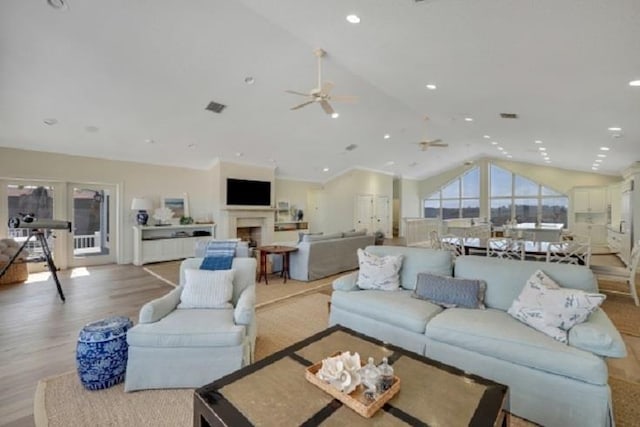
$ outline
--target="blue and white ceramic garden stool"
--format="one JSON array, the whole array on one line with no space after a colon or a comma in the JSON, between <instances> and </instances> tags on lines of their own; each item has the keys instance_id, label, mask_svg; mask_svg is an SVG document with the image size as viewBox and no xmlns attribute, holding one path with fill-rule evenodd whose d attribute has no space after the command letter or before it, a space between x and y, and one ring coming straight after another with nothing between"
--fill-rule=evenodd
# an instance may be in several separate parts
<instances>
[{"instance_id":1,"label":"blue and white ceramic garden stool","mask_svg":"<svg viewBox=\"0 0 640 427\"><path fill-rule=\"evenodd\" d=\"M84 326L79 335L76 352L76 362L79 377L84 387L90 390L97 390L107 388L124 381L128 352L128 345L126 341L126 333L133 325L129 318L121 316L114 316L90 323Z\"/></svg>"}]
</instances>

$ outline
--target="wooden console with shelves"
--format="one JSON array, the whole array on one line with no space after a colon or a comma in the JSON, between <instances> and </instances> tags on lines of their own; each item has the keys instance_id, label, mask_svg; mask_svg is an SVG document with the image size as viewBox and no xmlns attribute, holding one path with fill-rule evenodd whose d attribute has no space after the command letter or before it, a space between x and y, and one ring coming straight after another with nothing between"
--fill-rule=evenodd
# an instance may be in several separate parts
<instances>
[{"instance_id":1,"label":"wooden console with shelves","mask_svg":"<svg viewBox=\"0 0 640 427\"><path fill-rule=\"evenodd\" d=\"M134 257L133 264L138 266L149 263L164 261L175 260L194 256L196 242L200 240L210 240L215 238L215 224L192 224L188 225L148 226L133 226L134 236ZM201 235L207 233L209 235Z\"/></svg>"}]
</instances>

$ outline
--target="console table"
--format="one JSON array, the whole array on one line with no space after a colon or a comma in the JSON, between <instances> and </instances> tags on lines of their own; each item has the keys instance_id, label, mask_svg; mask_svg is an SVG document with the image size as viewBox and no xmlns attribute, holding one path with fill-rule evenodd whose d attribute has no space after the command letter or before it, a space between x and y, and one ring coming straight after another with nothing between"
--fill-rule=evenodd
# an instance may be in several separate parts
<instances>
[{"instance_id":1,"label":"console table","mask_svg":"<svg viewBox=\"0 0 640 427\"><path fill-rule=\"evenodd\" d=\"M134 257L133 264L139 266L148 263L181 259L195 256L195 247L197 242L202 240L207 241L215 238L215 232L216 224L191 224L189 225L147 226L133 226L134 238ZM203 237L196 235L205 232L210 234Z\"/></svg>"}]
</instances>

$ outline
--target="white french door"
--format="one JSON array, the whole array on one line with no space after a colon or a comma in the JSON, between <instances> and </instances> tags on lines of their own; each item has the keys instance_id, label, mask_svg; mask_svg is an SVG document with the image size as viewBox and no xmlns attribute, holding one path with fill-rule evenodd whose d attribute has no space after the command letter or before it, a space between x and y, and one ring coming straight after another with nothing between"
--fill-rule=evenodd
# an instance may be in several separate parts
<instances>
[{"instance_id":1,"label":"white french door","mask_svg":"<svg viewBox=\"0 0 640 427\"><path fill-rule=\"evenodd\" d=\"M116 186L100 184L67 183L67 194L69 219L72 223L72 231L67 244L67 251L68 263L70 267L115 263L117 250L116 209Z\"/></svg>"}]
</instances>

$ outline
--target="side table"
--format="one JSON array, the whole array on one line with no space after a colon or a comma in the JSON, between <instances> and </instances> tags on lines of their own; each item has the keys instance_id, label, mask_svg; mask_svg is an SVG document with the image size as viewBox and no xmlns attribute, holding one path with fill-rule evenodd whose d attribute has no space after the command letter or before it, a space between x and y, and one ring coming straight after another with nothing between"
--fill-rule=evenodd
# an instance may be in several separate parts
<instances>
[{"instance_id":1,"label":"side table","mask_svg":"<svg viewBox=\"0 0 640 427\"><path fill-rule=\"evenodd\" d=\"M265 282L268 286L267 273L267 267L266 256L269 254L282 255L283 257L282 274L284 278L284 284L289 276L289 257L290 253L299 250L295 247L278 245L270 245L266 246L261 246L255 249L260 250L260 273L258 279L258 284L264 275Z\"/></svg>"}]
</instances>

